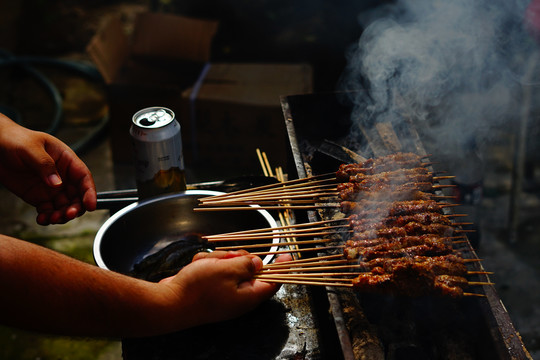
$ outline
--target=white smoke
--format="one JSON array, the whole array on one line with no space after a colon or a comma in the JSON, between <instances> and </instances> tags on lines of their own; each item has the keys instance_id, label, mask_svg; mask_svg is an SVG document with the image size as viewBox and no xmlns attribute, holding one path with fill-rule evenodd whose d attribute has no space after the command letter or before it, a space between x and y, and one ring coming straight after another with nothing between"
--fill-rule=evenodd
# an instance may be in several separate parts
<instances>
[{"instance_id":1,"label":"white smoke","mask_svg":"<svg viewBox=\"0 0 540 360\"><path fill-rule=\"evenodd\" d=\"M372 12L361 15L360 20L364 30L358 42L348 54L348 66L341 82L341 90L367 90L370 98L366 105L365 91L355 92L353 101L357 104L353 114L354 121L383 121L401 122L404 116L413 117L420 127L439 144L439 149L453 152L472 137L485 139L493 127L501 126L519 113L520 102L519 96L527 69L538 50L538 45L525 29L524 17L529 1L513 0L399 0L392 4L381 7Z\"/></svg>"}]
</instances>

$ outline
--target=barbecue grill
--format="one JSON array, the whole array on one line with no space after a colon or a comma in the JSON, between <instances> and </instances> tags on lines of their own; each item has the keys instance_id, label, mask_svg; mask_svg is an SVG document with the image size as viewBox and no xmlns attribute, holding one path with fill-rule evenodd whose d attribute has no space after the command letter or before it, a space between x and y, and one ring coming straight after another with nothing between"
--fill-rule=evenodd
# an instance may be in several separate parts
<instances>
[{"instance_id":1,"label":"barbecue grill","mask_svg":"<svg viewBox=\"0 0 540 360\"><path fill-rule=\"evenodd\" d=\"M425 298L404 299L387 296L359 293L346 289L326 288L327 295L344 359L454 359L531 359L498 295L492 286L483 286L482 291L484 298L464 298L457 301L445 299ZM355 162L355 154L359 153L367 157L379 156L400 151L412 152L426 155L426 150L412 120L404 117L398 125L386 123L365 123L360 126L352 123L352 105L344 92L287 96L282 97L281 102L292 151L293 165L289 170L289 174L297 173L299 178L336 171L340 163ZM333 215L319 211L308 211L307 220L314 222ZM476 253L468 241L468 256L478 259ZM479 270L483 270L480 261L473 265ZM487 275L483 275L488 282Z\"/></svg>"},{"instance_id":2,"label":"barbecue grill","mask_svg":"<svg viewBox=\"0 0 540 360\"><path fill-rule=\"evenodd\" d=\"M475 292L483 296L454 299L426 296L411 298L363 293L350 288L294 285L285 284L273 299L247 315L229 322L211 325L150 339L127 339L123 341L124 359L131 360L148 358L163 359L182 357L193 359L253 358L262 359L404 359L531 359L492 285L484 285ZM350 105L341 93L284 96L281 100L292 151L288 172L302 178L336 171L340 164L358 161L359 155L374 157L401 151L427 155L424 145L412 122L406 119L397 126L389 124L366 124L357 129L352 121ZM332 217L339 210L330 207L295 213L297 223L309 223ZM470 270L477 270L479 282L489 284L489 280L470 242L466 240L464 257L471 259Z\"/></svg>"},{"instance_id":3,"label":"barbecue grill","mask_svg":"<svg viewBox=\"0 0 540 360\"><path fill-rule=\"evenodd\" d=\"M340 359L340 349L332 318L328 316L328 302L324 289L284 284L274 297L242 317L221 323L202 326L161 336L131 339L123 339L122 344L123 360L205 359L258 359ZM230 191L267 184L269 178L241 177L241 178L215 182L189 185L192 190L185 193L165 195L137 204L136 189L108 192L98 194L100 208L110 210L115 215L103 226L95 243L99 263L103 263L102 255L110 260L105 260L106 267L119 272L129 273L133 262L133 252L139 250L146 254L149 246L144 241L152 242L166 234L172 236L177 230L174 223L170 223L171 213L179 214L182 207L190 210L194 205L189 198L194 194L215 193L209 190ZM135 216L144 219L145 224L154 224L148 228L160 228L149 235L139 236L140 230L136 225L137 221L128 221ZM118 242L118 236L106 236L110 232L118 234L118 228L121 233L128 234L134 230L133 236L125 236L127 243ZM182 214L184 221L190 218L191 210ZM254 217L244 215L243 219L248 221ZM125 204L129 205L117 212Z\"/></svg>"}]
</instances>

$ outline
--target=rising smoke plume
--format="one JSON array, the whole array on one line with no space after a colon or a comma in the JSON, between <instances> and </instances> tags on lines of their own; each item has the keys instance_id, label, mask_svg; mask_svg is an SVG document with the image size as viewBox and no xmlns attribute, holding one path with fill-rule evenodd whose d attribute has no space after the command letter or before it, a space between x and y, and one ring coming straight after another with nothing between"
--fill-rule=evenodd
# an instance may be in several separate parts
<instances>
[{"instance_id":1,"label":"rising smoke plume","mask_svg":"<svg viewBox=\"0 0 540 360\"><path fill-rule=\"evenodd\" d=\"M399 0L358 17L364 30L358 42L348 54L348 65L343 77L340 90L368 90L370 97L367 103L363 92L355 93L353 101L357 104L353 113L353 121L380 121L401 122L404 116L413 117L427 137L431 137L440 151L449 150L455 155L472 138L478 141L486 141L494 128L506 126L521 111L523 87L534 81L530 74L540 73L540 66L537 59L538 43L527 29L524 21L529 1L515 0Z\"/></svg>"}]
</instances>

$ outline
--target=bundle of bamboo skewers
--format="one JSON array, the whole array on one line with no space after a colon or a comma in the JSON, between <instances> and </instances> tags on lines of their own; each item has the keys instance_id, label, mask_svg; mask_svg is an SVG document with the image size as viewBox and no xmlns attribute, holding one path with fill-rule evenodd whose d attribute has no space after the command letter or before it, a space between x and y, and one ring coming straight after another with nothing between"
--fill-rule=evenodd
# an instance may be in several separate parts
<instances>
[{"instance_id":1,"label":"bundle of bamboo skewers","mask_svg":"<svg viewBox=\"0 0 540 360\"><path fill-rule=\"evenodd\" d=\"M484 271L469 271L466 264L478 262L477 258L467 259L462 256L463 252L472 250L464 235L468 231L460 229L464 223L453 221L461 215L445 211L458 204L446 203L453 197L442 194L441 190L452 185L440 184L441 180L451 179L453 176L441 176L428 170L429 163L425 162L423 157L409 153L398 153L390 156L367 160L361 163L342 165L337 172L279 183L201 199L197 211L266 209L280 211L281 227L206 236L208 242L261 240L279 237L287 240L288 249L279 250L272 253L292 252L297 256L291 261L266 265L257 277L269 282L352 287L361 291L410 296L437 295L456 297L481 295L463 291L467 286L492 285L487 281L468 281L469 276L490 274ZM331 209L337 216L329 219L303 224L292 224L281 217L286 211ZM270 244L254 243L242 247L256 249ZM263 255L269 253L253 251L254 254ZM301 260L300 254L310 254ZM235 247L217 247L226 250Z\"/></svg>"}]
</instances>

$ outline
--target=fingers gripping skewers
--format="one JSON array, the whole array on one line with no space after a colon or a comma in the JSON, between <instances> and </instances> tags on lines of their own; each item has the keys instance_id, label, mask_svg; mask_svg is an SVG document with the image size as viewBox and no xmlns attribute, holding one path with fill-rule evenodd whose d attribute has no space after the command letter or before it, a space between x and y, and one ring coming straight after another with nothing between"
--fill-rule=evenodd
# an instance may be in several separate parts
<instances>
[{"instance_id":1,"label":"fingers gripping skewers","mask_svg":"<svg viewBox=\"0 0 540 360\"><path fill-rule=\"evenodd\" d=\"M242 210L262 208L316 209L333 208L343 214L344 218L326 220L315 223L289 225L281 229L265 229L217 235L207 238L209 242L246 240L279 237L294 237L298 251L322 252L331 249L341 249L341 254L292 261L288 264L280 264L278 269L269 263L258 276L266 281L331 286L349 286L359 291L408 296L438 295L450 297L473 296L478 294L463 292L466 287L472 285L489 285L489 282L470 282L466 277L486 272L469 272L466 265L479 259L464 259L456 248L457 244L469 242L462 236L455 236L467 232L459 227L467 223L457 223L451 218L460 216L447 213L449 209L458 205L439 201L453 198L440 193L443 188L452 186L437 183L453 176L437 176L429 170L429 166L424 157L409 153L398 153L392 155L369 160L356 164L343 164L336 173L307 178L240 192L202 199L199 210L234 209ZM342 237L344 245L334 246L335 236Z\"/></svg>"}]
</instances>

